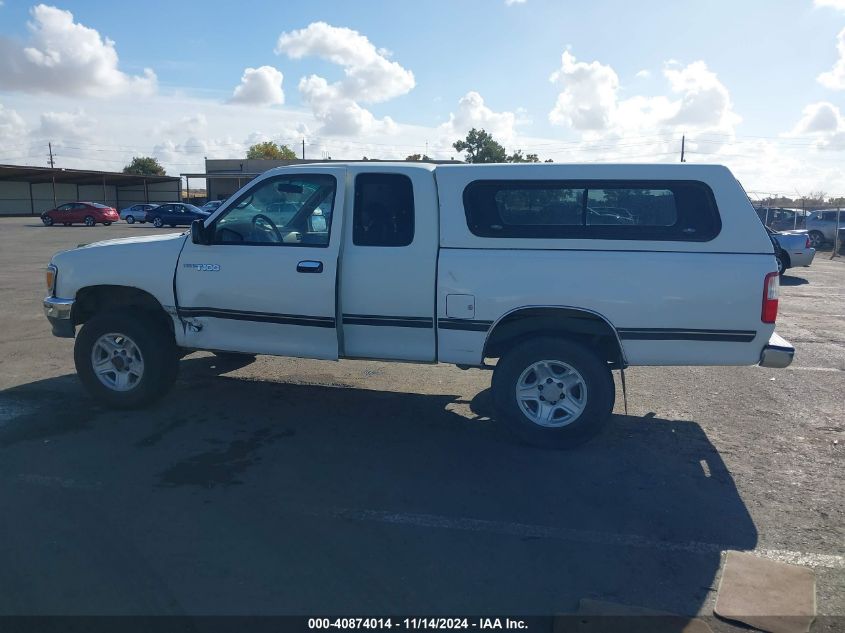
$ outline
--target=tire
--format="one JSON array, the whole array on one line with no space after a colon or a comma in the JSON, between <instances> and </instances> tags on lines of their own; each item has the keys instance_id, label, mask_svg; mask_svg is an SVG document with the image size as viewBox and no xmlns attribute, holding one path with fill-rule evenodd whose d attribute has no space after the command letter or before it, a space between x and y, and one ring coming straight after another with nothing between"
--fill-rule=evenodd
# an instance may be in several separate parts
<instances>
[{"instance_id":1,"label":"tire","mask_svg":"<svg viewBox=\"0 0 845 633\"><path fill-rule=\"evenodd\" d=\"M811 244L811 247L818 249L825 241L824 235L819 231L814 230L809 232L809 236Z\"/></svg>"},{"instance_id":2,"label":"tire","mask_svg":"<svg viewBox=\"0 0 845 633\"><path fill-rule=\"evenodd\" d=\"M52 226L54 224L54 220L49 216L46 216L42 218L42 220L43 224L48 227Z\"/></svg>"},{"instance_id":3,"label":"tire","mask_svg":"<svg viewBox=\"0 0 845 633\"><path fill-rule=\"evenodd\" d=\"M128 224L133 224L135 223L135 219L134 216L130 215L128 215L125 219L125 220L127 223Z\"/></svg>"},{"instance_id":4,"label":"tire","mask_svg":"<svg viewBox=\"0 0 845 633\"><path fill-rule=\"evenodd\" d=\"M615 402L615 386L608 364L588 348L578 343L559 338L538 338L524 342L511 350L498 363L492 379L492 394L497 417L503 421L514 435L526 443L541 447L562 448L577 446L598 433L610 417ZM552 416L544 425L535 421L523 411L523 407L529 411L551 410ZM531 401L532 394L521 400L516 396L519 384L541 399ZM563 410L563 405L553 406L558 403L567 403L570 410L580 410L576 416ZM541 388L557 400L544 399ZM565 384L566 378L572 385Z\"/></svg>"},{"instance_id":5,"label":"tire","mask_svg":"<svg viewBox=\"0 0 845 633\"><path fill-rule=\"evenodd\" d=\"M74 349L74 359L77 372L84 387L96 399L110 407L122 409L138 408L151 404L166 394L174 384L178 371L177 348L164 320L158 321L147 314L137 314L124 311L113 311L96 315L85 323L76 339ZM94 359L98 357L109 360L110 350L118 351L119 364L107 362L102 380L94 368ZM125 375L122 389L106 383L118 383L118 375ZM131 372L141 363L140 376ZM108 335L116 335L124 341L122 349L118 339Z\"/></svg>"},{"instance_id":6,"label":"tire","mask_svg":"<svg viewBox=\"0 0 845 633\"><path fill-rule=\"evenodd\" d=\"M153 221L153 225L157 228L161 228L162 227L164 223L160 217L156 217Z\"/></svg>"},{"instance_id":7,"label":"tire","mask_svg":"<svg viewBox=\"0 0 845 633\"><path fill-rule=\"evenodd\" d=\"M113 223L111 221L107 221L102 223L105 226L109 226Z\"/></svg>"},{"instance_id":8,"label":"tire","mask_svg":"<svg viewBox=\"0 0 845 633\"><path fill-rule=\"evenodd\" d=\"M783 276L785 272L789 267L789 263L788 256L781 251L779 251L775 254L775 258L777 263L777 270L779 275Z\"/></svg>"},{"instance_id":9,"label":"tire","mask_svg":"<svg viewBox=\"0 0 845 633\"><path fill-rule=\"evenodd\" d=\"M89 215L90 216L85 216L84 221L85 226L92 227L96 225L96 222L94 217Z\"/></svg>"}]
</instances>

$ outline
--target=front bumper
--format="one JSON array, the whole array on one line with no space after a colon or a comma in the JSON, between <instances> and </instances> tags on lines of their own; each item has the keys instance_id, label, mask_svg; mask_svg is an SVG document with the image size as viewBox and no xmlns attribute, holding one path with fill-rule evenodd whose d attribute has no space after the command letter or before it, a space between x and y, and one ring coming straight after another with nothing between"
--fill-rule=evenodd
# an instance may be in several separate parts
<instances>
[{"instance_id":1,"label":"front bumper","mask_svg":"<svg viewBox=\"0 0 845 633\"><path fill-rule=\"evenodd\" d=\"M784 368L788 366L792 363L794 357L795 349L791 344L776 333L772 333L768 343L762 350L759 366L771 368Z\"/></svg>"},{"instance_id":2,"label":"front bumper","mask_svg":"<svg viewBox=\"0 0 845 633\"><path fill-rule=\"evenodd\" d=\"M43 309L52 327L52 332L54 336L66 338L73 338L75 335L75 327L71 317L74 301L69 299L64 299L56 297L46 297L43 301Z\"/></svg>"}]
</instances>

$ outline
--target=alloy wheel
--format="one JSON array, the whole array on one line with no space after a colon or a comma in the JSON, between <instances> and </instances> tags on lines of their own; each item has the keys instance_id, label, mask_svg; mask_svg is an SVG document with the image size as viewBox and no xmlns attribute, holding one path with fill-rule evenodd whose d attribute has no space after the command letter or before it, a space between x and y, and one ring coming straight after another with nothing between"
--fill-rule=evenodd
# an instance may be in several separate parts
<instances>
[{"instance_id":1,"label":"alloy wheel","mask_svg":"<svg viewBox=\"0 0 845 633\"><path fill-rule=\"evenodd\" d=\"M113 391L128 391L136 387L144 376L144 360L139 348L133 340L124 334L116 333L108 333L99 337L93 346L91 354L91 360L94 373L101 383Z\"/></svg>"},{"instance_id":2,"label":"alloy wheel","mask_svg":"<svg viewBox=\"0 0 845 633\"><path fill-rule=\"evenodd\" d=\"M521 412L532 422L540 426L555 428L564 427L576 421L586 408L588 399L586 382L581 374L569 364L556 360L541 360L530 365L521 374L516 383L515 396Z\"/></svg>"}]
</instances>

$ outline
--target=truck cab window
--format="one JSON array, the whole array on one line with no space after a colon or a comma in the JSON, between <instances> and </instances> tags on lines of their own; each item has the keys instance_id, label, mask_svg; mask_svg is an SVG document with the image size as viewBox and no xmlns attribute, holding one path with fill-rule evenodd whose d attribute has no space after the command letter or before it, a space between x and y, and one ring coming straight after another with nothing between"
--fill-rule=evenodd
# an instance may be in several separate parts
<instances>
[{"instance_id":1,"label":"truck cab window","mask_svg":"<svg viewBox=\"0 0 845 633\"><path fill-rule=\"evenodd\" d=\"M261 181L245 194L216 221L214 231L214 244L229 244L294 245L324 247L328 245L336 186L335 178L330 175L284 176Z\"/></svg>"},{"instance_id":2,"label":"truck cab window","mask_svg":"<svg viewBox=\"0 0 845 633\"><path fill-rule=\"evenodd\" d=\"M353 244L359 246L400 247L412 244L414 233L414 210L413 187L409 177L399 174L359 174L355 180L355 198L353 216Z\"/></svg>"}]
</instances>

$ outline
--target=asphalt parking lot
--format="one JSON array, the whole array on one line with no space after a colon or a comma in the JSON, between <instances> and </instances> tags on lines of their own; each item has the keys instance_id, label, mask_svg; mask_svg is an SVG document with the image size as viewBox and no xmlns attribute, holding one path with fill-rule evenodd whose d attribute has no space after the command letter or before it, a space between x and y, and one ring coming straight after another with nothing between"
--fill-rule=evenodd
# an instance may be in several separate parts
<instances>
[{"instance_id":1,"label":"asphalt parking lot","mask_svg":"<svg viewBox=\"0 0 845 633\"><path fill-rule=\"evenodd\" d=\"M264 357L244 367L221 365L211 355L196 353L183 360L177 388L153 409L126 413L104 410L85 395L73 372L72 341L53 338L41 308L43 269L53 252L79 243L159 231L147 225L43 228L36 218L0 219L0 457L0 614L548 614L574 611L580 598L592 598L684 614L712 614L724 550L739 549L814 569L819 615L845 617L845 458L845 264L822 253L810 268L792 270L783 280L778 331L798 348L792 368L633 368L628 371L628 415L619 393L613 422L600 437L573 451L547 451L518 445L490 417L489 372L451 367L344 361L336 363ZM838 630L844 619L820 618L813 630ZM712 620L713 630L735 630L732 625Z\"/></svg>"}]
</instances>

